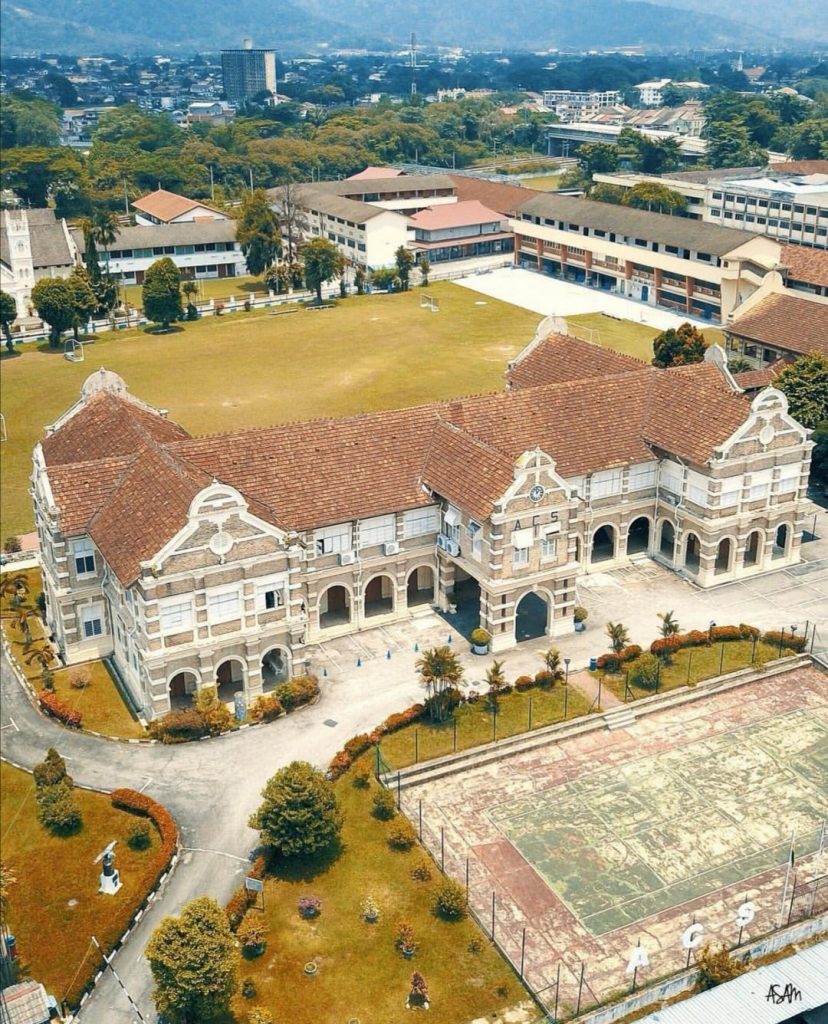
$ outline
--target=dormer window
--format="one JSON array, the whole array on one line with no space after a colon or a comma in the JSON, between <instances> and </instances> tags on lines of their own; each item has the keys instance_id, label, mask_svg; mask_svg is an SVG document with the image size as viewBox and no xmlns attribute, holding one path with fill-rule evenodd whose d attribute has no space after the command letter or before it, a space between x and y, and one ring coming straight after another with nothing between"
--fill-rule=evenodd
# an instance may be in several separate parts
<instances>
[{"instance_id":1,"label":"dormer window","mask_svg":"<svg viewBox=\"0 0 828 1024\"><path fill-rule=\"evenodd\" d=\"M73 543L72 550L75 566L75 572L78 578L90 577L96 574L96 566L94 548L91 541L87 537Z\"/></svg>"}]
</instances>

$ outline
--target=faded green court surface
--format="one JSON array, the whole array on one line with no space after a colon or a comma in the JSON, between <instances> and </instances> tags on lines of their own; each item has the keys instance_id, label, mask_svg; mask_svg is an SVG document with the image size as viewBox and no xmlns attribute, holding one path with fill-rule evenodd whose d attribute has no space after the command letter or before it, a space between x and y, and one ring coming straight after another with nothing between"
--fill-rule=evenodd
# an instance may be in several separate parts
<instances>
[{"instance_id":1,"label":"faded green court surface","mask_svg":"<svg viewBox=\"0 0 828 1024\"><path fill-rule=\"evenodd\" d=\"M792 829L797 832L796 851L800 857L816 849L828 791L828 728L808 711L801 710L593 773L533 795L531 799L502 803L488 813L492 822L594 935L601 935L785 863Z\"/></svg>"}]
</instances>

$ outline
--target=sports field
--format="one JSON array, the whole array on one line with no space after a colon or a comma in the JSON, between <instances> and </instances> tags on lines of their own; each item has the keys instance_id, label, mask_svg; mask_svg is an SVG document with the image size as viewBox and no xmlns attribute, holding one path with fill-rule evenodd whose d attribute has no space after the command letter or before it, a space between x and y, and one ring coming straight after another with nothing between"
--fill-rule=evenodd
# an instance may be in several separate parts
<instances>
[{"instance_id":1,"label":"sports field","mask_svg":"<svg viewBox=\"0 0 828 1024\"><path fill-rule=\"evenodd\" d=\"M802 916L811 896L802 890L812 877L828 873L828 856L815 856L823 821L828 817L828 691L823 674L814 668L802 668L646 717L623 730L590 732L405 791L409 813L422 800L425 836L438 856L441 829L448 871L462 879L468 857L472 904L485 922L490 920L492 891L495 895L497 936L515 962L526 927L527 978L536 991L550 991L563 964L562 990L571 994L574 963L584 963L591 1002L626 984L625 967L632 947L641 939L651 963L638 981L660 977L684 965L686 955L680 936L694 918L705 925L705 937L736 945L735 911L746 898L754 902L757 916L744 937L761 935L777 927L791 834L795 832L797 894L792 911L786 902L784 915ZM828 909L828 885L815 894L813 911Z\"/></svg>"}]
</instances>

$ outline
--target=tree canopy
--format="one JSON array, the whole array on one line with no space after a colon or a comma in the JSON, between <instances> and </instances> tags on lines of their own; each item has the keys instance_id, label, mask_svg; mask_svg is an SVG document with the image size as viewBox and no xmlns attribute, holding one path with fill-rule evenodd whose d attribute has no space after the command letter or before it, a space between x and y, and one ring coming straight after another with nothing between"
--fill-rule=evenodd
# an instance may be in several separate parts
<instances>
[{"instance_id":1,"label":"tree canopy","mask_svg":"<svg viewBox=\"0 0 828 1024\"><path fill-rule=\"evenodd\" d=\"M157 1010L173 1024L196 1024L224 1018L228 1011L230 1000L237 989L240 954L225 913L214 899L205 896L196 899L185 905L178 917L166 917L155 930L145 950L155 984L154 996Z\"/></svg>"},{"instance_id":2,"label":"tree canopy","mask_svg":"<svg viewBox=\"0 0 828 1024\"><path fill-rule=\"evenodd\" d=\"M17 314L16 303L12 295L0 290L0 328L2 331L7 349L10 353L14 353L14 345L11 333L11 325L16 318Z\"/></svg>"},{"instance_id":3,"label":"tree canopy","mask_svg":"<svg viewBox=\"0 0 828 1024\"><path fill-rule=\"evenodd\" d=\"M808 355L803 356L782 370L774 382L774 386L783 392L788 400L790 414L804 426L811 428L815 428L828 418L828 356L817 352L813 352Z\"/></svg>"},{"instance_id":4,"label":"tree canopy","mask_svg":"<svg viewBox=\"0 0 828 1024\"><path fill-rule=\"evenodd\" d=\"M179 319L183 314L183 307L180 286L181 280L179 270L168 256L154 262L146 271L142 292L142 299L145 315L151 320L162 325L166 329L175 320Z\"/></svg>"},{"instance_id":5,"label":"tree canopy","mask_svg":"<svg viewBox=\"0 0 828 1024\"><path fill-rule=\"evenodd\" d=\"M655 367L664 368L689 364L703 361L706 345L703 334L692 324L685 322L677 328L670 328L657 336L653 342L654 357L652 363Z\"/></svg>"},{"instance_id":6,"label":"tree canopy","mask_svg":"<svg viewBox=\"0 0 828 1024\"><path fill-rule=\"evenodd\" d=\"M250 827L260 831L262 844L274 848L284 856L308 856L330 848L339 837L343 818L332 783L320 772L306 762L294 761L271 777L262 792L263 803L249 821Z\"/></svg>"},{"instance_id":7,"label":"tree canopy","mask_svg":"<svg viewBox=\"0 0 828 1024\"><path fill-rule=\"evenodd\" d=\"M250 274L258 276L266 272L281 253L281 240L277 218L272 209L266 191L257 188L253 193L248 193L243 201L241 212L237 225L236 235L246 259L247 268Z\"/></svg>"},{"instance_id":8,"label":"tree canopy","mask_svg":"<svg viewBox=\"0 0 828 1024\"><path fill-rule=\"evenodd\" d=\"M313 238L304 244L301 249L301 255L304 265L304 273L305 283L308 288L315 291L317 302L322 300L321 290L323 283L340 275L344 269L344 258L335 244L323 238Z\"/></svg>"},{"instance_id":9,"label":"tree canopy","mask_svg":"<svg viewBox=\"0 0 828 1024\"><path fill-rule=\"evenodd\" d=\"M38 314L50 326L50 345L54 347L59 344L62 333L73 326L75 315L73 290L66 278L43 278L34 285L31 294L32 302Z\"/></svg>"}]
</instances>

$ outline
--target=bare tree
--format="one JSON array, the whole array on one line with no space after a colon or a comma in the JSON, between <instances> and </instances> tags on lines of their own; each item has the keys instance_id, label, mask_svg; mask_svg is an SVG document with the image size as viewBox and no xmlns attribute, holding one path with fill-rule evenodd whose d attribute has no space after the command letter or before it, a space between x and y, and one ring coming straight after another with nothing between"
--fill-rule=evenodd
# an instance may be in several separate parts
<instances>
[{"instance_id":1,"label":"bare tree","mask_svg":"<svg viewBox=\"0 0 828 1024\"><path fill-rule=\"evenodd\" d=\"M278 219L288 264L294 263L305 233L309 230L306 211L303 204L302 187L298 183L289 182L272 190L274 210Z\"/></svg>"}]
</instances>

